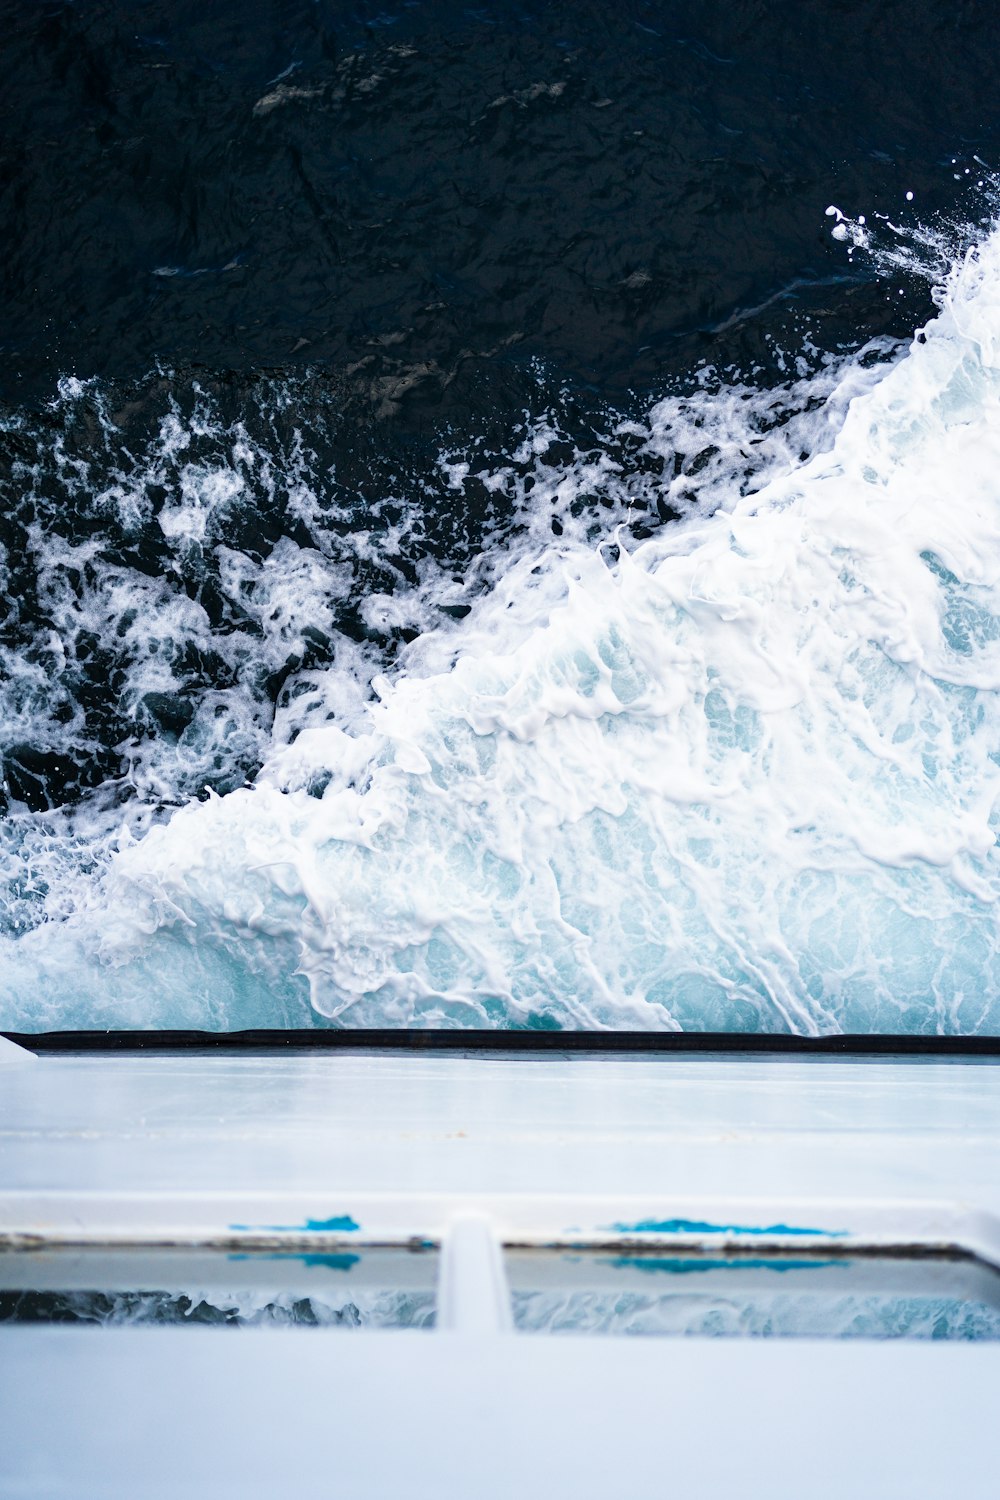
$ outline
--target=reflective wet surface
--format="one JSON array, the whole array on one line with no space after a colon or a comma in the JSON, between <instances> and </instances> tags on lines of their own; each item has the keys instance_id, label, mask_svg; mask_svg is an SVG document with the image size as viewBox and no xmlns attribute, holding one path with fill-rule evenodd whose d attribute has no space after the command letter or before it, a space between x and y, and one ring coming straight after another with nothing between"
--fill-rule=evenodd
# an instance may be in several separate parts
<instances>
[{"instance_id":1,"label":"reflective wet surface","mask_svg":"<svg viewBox=\"0 0 1000 1500\"><path fill-rule=\"evenodd\" d=\"M100 1327L177 1326L196 1328L426 1328L434 1325L436 1256L432 1253L384 1250L287 1252L283 1251L133 1251L98 1249L0 1253L0 1324L63 1324Z\"/></svg>"},{"instance_id":2,"label":"reflective wet surface","mask_svg":"<svg viewBox=\"0 0 1000 1500\"><path fill-rule=\"evenodd\" d=\"M967 1259L802 1255L716 1257L645 1252L625 1254L515 1252L508 1256L516 1327L523 1332L730 1337L782 1337L950 1340L1000 1340L1000 1274Z\"/></svg>"}]
</instances>

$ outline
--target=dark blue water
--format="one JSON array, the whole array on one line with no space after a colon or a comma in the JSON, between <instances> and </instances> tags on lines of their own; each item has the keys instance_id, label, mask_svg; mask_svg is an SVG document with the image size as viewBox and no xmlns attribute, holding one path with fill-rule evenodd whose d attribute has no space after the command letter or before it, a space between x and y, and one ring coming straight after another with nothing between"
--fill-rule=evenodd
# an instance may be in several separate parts
<instances>
[{"instance_id":1,"label":"dark blue water","mask_svg":"<svg viewBox=\"0 0 1000 1500\"><path fill-rule=\"evenodd\" d=\"M929 277L846 252L830 233L827 205L905 226L990 222L982 176L1000 154L1000 61L993 14L984 4L821 3L396 5L81 3L2 6L4 80L0 153L0 837L3 929L13 935L74 914L87 874L101 871L123 817L135 836L188 802L251 785L275 744L293 745L313 710L353 732L378 676L427 635L458 624L528 545L594 545L619 523L624 546L661 535L718 483L752 488L782 442L791 461L816 446L808 419L830 394L822 373L870 343L861 364L885 362L934 309ZM744 392L746 428L727 447L697 405L715 390ZM642 422L662 399L695 404L654 444ZM320 798L331 780L326 769L307 788Z\"/></svg>"},{"instance_id":2,"label":"dark blue water","mask_svg":"<svg viewBox=\"0 0 1000 1500\"><path fill-rule=\"evenodd\" d=\"M49 399L57 375L142 378L156 362L218 374L317 368L398 430L419 430L492 403L517 407L527 361L540 356L554 374L606 395L650 386L696 361L759 358L764 332L794 306L809 310L834 339L913 327L860 273L849 278L822 229L825 204L895 211L908 188L926 213L952 196L947 163L958 153L991 155L997 143L998 62L991 11L984 4L628 3L354 6L323 3L223 4L148 3L4 6L3 394L16 403Z\"/></svg>"},{"instance_id":3,"label":"dark blue water","mask_svg":"<svg viewBox=\"0 0 1000 1500\"><path fill-rule=\"evenodd\" d=\"M849 266L822 218L825 205L897 213L911 190L925 219L956 201L951 159L993 158L1000 139L1000 66L989 8L978 4L582 4L459 6L440 2L384 8L330 4L57 4L5 6L0 275L0 391L9 414L32 414L3 435L1 536L11 564L1 639L16 652L30 650L40 624L56 624L40 593L26 533L35 524L76 538L96 531L88 498L104 476L147 464L171 402L188 414L204 391L217 424L241 423L281 459L304 432L313 475L336 470L330 488L353 527L415 472L431 485L442 432L504 448L519 417L559 398L567 437L585 445L608 400L622 406L682 383L701 362L778 380L773 343L799 345L803 323L820 347L858 346L876 332L905 336L930 308L925 281L887 286L867 265ZM119 773L135 712L119 703L113 643L79 640L61 714L79 709L86 740L56 750L43 733L4 743L3 794L40 809ZM459 566L482 535L482 495L430 497L420 540L372 559L353 592L389 587L428 550ZM172 564L155 524L135 536L100 527L100 554L153 574ZM265 556L288 522L261 489L231 522L233 543ZM49 406L66 375L99 380L107 422L86 402L70 418ZM211 565L186 561L185 580L220 629L239 628L216 593ZM202 650L185 665L188 690L227 686L232 671ZM143 734L174 730L188 708L153 704L141 715ZM82 507L52 455L55 445L88 470ZM287 381L288 406L272 415L261 393ZM353 638L373 633L343 606L336 623ZM300 660L324 661L329 642L314 638ZM164 475L142 475L155 513ZM276 698L286 668L279 664L263 691ZM40 467L28 495L20 463ZM254 763L249 746L232 776Z\"/></svg>"}]
</instances>

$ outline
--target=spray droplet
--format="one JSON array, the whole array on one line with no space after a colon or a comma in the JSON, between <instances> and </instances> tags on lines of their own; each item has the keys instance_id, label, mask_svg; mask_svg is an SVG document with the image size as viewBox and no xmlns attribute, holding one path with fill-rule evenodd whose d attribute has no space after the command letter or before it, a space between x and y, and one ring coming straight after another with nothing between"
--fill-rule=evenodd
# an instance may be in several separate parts
<instances>
[{"instance_id":1,"label":"spray droplet","mask_svg":"<svg viewBox=\"0 0 1000 1500\"><path fill-rule=\"evenodd\" d=\"M908 190L905 195L907 201L912 201L914 196L913 192Z\"/></svg>"}]
</instances>

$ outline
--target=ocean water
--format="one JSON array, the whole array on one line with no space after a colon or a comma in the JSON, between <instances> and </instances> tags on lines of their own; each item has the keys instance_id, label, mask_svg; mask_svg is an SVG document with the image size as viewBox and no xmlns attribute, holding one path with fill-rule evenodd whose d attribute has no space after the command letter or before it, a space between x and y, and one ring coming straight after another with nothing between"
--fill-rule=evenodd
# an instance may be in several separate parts
<instances>
[{"instance_id":1,"label":"ocean water","mask_svg":"<svg viewBox=\"0 0 1000 1500\"><path fill-rule=\"evenodd\" d=\"M975 1034L1000 1032L997 811L1000 786L1000 254L988 110L992 65L977 11L862 5L839 29L815 6L789 25L780 7L317 7L168 11L151 5L13 16L18 125L8 152L0 521L0 1025L13 1030L115 1027L445 1026Z\"/></svg>"},{"instance_id":2,"label":"ocean water","mask_svg":"<svg viewBox=\"0 0 1000 1500\"><path fill-rule=\"evenodd\" d=\"M748 1255L724 1257L697 1255L609 1255L591 1251L555 1252L520 1250L508 1252L514 1327L522 1332L641 1336L781 1338L785 1337L994 1341L1000 1337L1000 1281L993 1270L970 1260L941 1257Z\"/></svg>"},{"instance_id":3,"label":"ocean water","mask_svg":"<svg viewBox=\"0 0 1000 1500\"><path fill-rule=\"evenodd\" d=\"M369 1292L327 1297L244 1291L221 1293L216 1287L206 1293L199 1289L138 1291L0 1292L0 1323L76 1324L109 1328L141 1326L182 1326L196 1328L395 1328L432 1326L434 1315L433 1293Z\"/></svg>"},{"instance_id":4,"label":"ocean water","mask_svg":"<svg viewBox=\"0 0 1000 1500\"><path fill-rule=\"evenodd\" d=\"M77 1249L0 1254L0 1324L59 1324L113 1329L136 1326L207 1328L277 1328L326 1329L433 1327L435 1320L435 1256L411 1251L378 1250L353 1253L292 1254L270 1251L221 1252Z\"/></svg>"}]
</instances>

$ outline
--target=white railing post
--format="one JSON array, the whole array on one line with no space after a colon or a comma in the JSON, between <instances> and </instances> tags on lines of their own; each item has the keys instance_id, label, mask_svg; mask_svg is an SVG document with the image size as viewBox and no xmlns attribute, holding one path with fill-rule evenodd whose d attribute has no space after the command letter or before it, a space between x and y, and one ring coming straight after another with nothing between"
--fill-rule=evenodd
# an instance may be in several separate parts
<instances>
[{"instance_id":1,"label":"white railing post","mask_svg":"<svg viewBox=\"0 0 1000 1500\"><path fill-rule=\"evenodd\" d=\"M437 1328L444 1330L478 1334L494 1334L510 1331L512 1324L510 1297L500 1243L489 1220L484 1215L470 1213L457 1215L449 1222L443 1239L438 1288Z\"/></svg>"}]
</instances>

